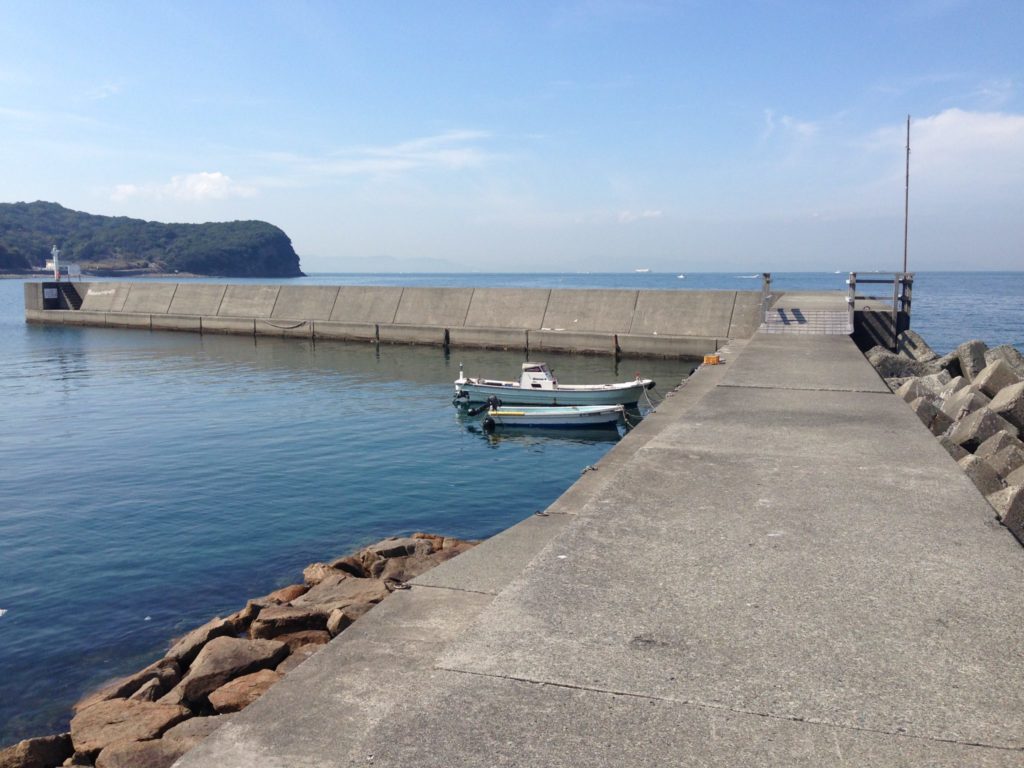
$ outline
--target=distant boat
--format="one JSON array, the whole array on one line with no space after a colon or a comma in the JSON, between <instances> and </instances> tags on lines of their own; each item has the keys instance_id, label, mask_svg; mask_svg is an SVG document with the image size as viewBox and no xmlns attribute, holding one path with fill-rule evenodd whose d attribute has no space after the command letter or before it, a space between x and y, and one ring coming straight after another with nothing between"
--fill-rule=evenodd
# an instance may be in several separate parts
<instances>
[{"instance_id":1,"label":"distant boat","mask_svg":"<svg viewBox=\"0 0 1024 768\"><path fill-rule=\"evenodd\" d=\"M639 273L649 273L651 269L647 268L638 268L634 270L634 272Z\"/></svg>"},{"instance_id":2,"label":"distant boat","mask_svg":"<svg viewBox=\"0 0 1024 768\"><path fill-rule=\"evenodd\" d=\"M678 274L677 277L679 279L685 279L685 274Z\"/></svg>"}]
</instances>

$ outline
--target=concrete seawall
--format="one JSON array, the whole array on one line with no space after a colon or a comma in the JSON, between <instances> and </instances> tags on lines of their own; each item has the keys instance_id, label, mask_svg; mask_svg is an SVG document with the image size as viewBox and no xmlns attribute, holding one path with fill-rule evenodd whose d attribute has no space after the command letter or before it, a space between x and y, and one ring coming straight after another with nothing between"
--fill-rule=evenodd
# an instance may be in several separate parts
<instances>
[{"instance_id":1,"label":"concrete seawall","mask_svg":"<svg viewBox=\"0 0 1024 768\"><path fill-rule=\"evenodd\" d=\"M756 292L387 287L115 282L80 282L72 284L82 301L80 309L70 309L65 299L44 299L44 289L55 289L55 283L26 283L25 308L27 322L219 333L509 349L530 349L638 356L693 357L716 351L730 339L751 337L759 325L760 294Z\"/></svg>"}]
</instances>

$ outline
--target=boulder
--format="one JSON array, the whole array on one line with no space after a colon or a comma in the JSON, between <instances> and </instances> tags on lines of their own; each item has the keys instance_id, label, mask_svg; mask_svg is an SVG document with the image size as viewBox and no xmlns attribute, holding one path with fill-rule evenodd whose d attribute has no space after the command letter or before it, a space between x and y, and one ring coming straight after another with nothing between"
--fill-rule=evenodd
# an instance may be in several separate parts
<instances>
[{"instance_id":1,"label":"boulder","mask_svg":"<svg viewBox=\"0 0 1024 768\"><path fill-rule=\"evenodd\" d=\"M178 741L187 743L190 747L197 744L210 735L219 727L233 719L231 714L202 717L195 717L178 724L166 731L160 739L164 741Z\"/></svg>"},{"instance_id":2,"label":"boulder","mask_svg":"<svg viewBox=\"0 0 1024 768\"><path fill-rule=\"evenodd\" d=\"M325 563L318 562L309 565L303 571L303 578L306 585L311 586L318 584L325 578L338 573L336 569Z\"/></svg>"},{"instance_id":3,"label":"boulder","mask_svg":"<svg viewBox=\"0 0 1024 768\"><path fill-rule=\"evenodd\" d=\"M928 345L920 335L909 329L900 333L897 339L897 351L901 354L914 360L927 363L935 360L939 357L935 351Z\"/></svg>"},{"instance_id":4,"label":"boulder","mask_svg":"<svg viewBox=\"0 0 1024 768\"><path fill-rule=\"evenodd\" d=\"M993 411L1012 424L1019 431L1024 433L1024 382L1004 387L993 399L990 406Z\"/></svg>"},{"instance_id":5,"label":"boulder","mask_svg":"<svg viewBox=\"0 0 1024 768\"><path fill-rule=\"evenodd\" d=\"M991 467L1000 478L1005 479L1014 471L1024 466L1024 449L1009 444L992 455L982 459Z\"/></svg>"},{"instance_id":6,"label":"boulder","mask_svg":"<svg viewBox=\"0 0 1024 768\"><path fill-rule=\"evenodd\" d=\"M233 678L265 668L273 668L289 653L285 644L272 640L219 637L210 641L197 656L188 672L178 685L160 701L181 702L193 705L200 704L207 695Z\"/></svg>"},{"instance_id":7,"label":"boulder","mask_svg":"<svg viewBox=\"0 0 1024 768\"><path fill-rule=\"evenodd\" d=\"M146 701L151 702L156 701L168 690L156 679L152 679L146 683L127 699L134 701Z\"/></svg>"},{"instance_id":8,"label":"boulder","mask_svg":"<svg viewBox=\"0 0 1024 768\"><path fill-rule=\"evenodd\" d=\"M381 579L390 580L403 583L412 579L437 565L450 559L459 553L454 549L444 550L442 549L427 555L416 554L389 560L381 574ZM930 409L938 413L938 407L931 404L924 409ZM921 419L925 420L921 412L916 411ZM947 419L946 426L950 423Z\"/></svg>"},{"instance_id":9,"label":"boulder","mask_svg":"<svg viewBox=\"0 0 1024 768\"><path fill-rule=\"evenodd\" d=\"M958 461L958 463L980 492L986 496L1001 490L1004 486L1003 482L995 472L984 460L972 455L968 455Z\"/></svg>"},{"instance_id":10,"label":"boulder","mask_svg":"<svg viewBox=\"0 0 1024 768\"><path fill-rule=\"evenodd\" d=\"M389 594L387 587L377 579L337 578L331 577L310 589L307 593L292 602L292 607L305 608L315 607L323 612L325 617L335 608L343 607L357 603L377 603Z\"/></svg>"},{"instance_id":11,"label":"boulder","mask_svg":"<svg viewBox=\"0 0 1024 768\"><path fill-rule=\"evenodd\" d=\"M174 762L194 745L178 741L167 742L163 739L142 741L123 741L112 744L102 750L95 761L96 768L170 768Z\"/></svg>"},{"instance_id":12,"label":"boulder","mask_svg":"<svg viewBox=\"0 0 1024 768\"><path fill-rule=\"evenodd\" d=\"M329 611L316 605L298 606L283 605L265 608L250 628L250 634L253 639L267 639L295 632L309 630L325 630L327 618Z\"/></svg>"},{"instance_id":13,"label":"boulder","mask_svg":"<svg viewBox=\"0 0 1024 768\"><path fill-rule=\"evenodd\" d=\"M996 360L1004 360L1012 370L1016 373L1018 377L1024 380L1024 357L1018 349L1012 345L1006 344L988 350L985 354L986 363L991 363Z\"/></svg>"},{"instance_id":14,"label":"boulder","mask_svg":"<svg viewBox=\"0 0 1024 768\"><path fill-rule=\"evenodd\" d=\"M182 666L188 666L207 643L218 637L237 635L239 631L238 621L236 617L221 618L216 617L205 624L193 630L175 642L165 655L166 658L179 662Z\"/></svg>"},{"instance_id":15,"label":"boulder","mask_svg":"<svg viewBox=\"0 0 1024 768\"><path fill-rule=\"evenodd\" d=\"M909 404L911 408L926 427L936 436L942 435L952 424L952 420L940 410L937 399L933 396L925 396L916 399Z\"/></svg>"},{"instance_id":16,"label":"boulder","mask_svg":"<svg viewBox=\"0 0 1024 768\"><path fill-rule=\"evenodd\" d=\"M115 742L126 741L140 741L158 738L166 730L177 723L190 717L192 713L185 707L170 703L139 702L120 699L114 699L96 703L79 711L71 720L71 738L77 754L94 754Z\"/></svg>"},{"instance_id":17,"label":"boulder","mask_svg":"<svg viewBox=\"0 0 1024 768\"><path fill-rule=\"evenodd\" d=\"M337 608L332 611L328 618L326 627L331 636L336 636L373 607L372 603L356 603L342 608Z\"/></svg>"},{"instance_id":18,"label":"boulder","mask_svg":"<svg viewBox=\"0 0 1024 768\"><path fill-rule=\"evenodd\" d=\"M1014 535L1020 542L1024 543L1024 486L1009 486L988 496L988 501L996 511L1000 520Z\"/></svg>"},{"instance_id":19,"label":"boulder","mask_svg":"<svg viewBox=\"0 0 1024 768\"><path fill-rule=\"evenodd\" d=\"M954 460L958 461L964 457L970 455L968 451L952 441L948 436L944 435L939 437L939 442L946 450Z\"/></svg>"},{"instance_id":20,"label":"boulder","mask_svg":"<svg viewBox=\"0 0 1024 768\"><path fill-rule=\"evenodd\" d=\"M281 588L270 593L263 598L268 603L286 604L305 593L309 587L305 584L293 584Z\"/></svg>"},{"instance_id":21,"label":"boulder","mask_svg":"<svg viewBox=\"0 0 1024 768\"><path fill-rule=\"evenodd\" d=\"M1012 432L1013 426L985 406L969 414L954 424L948 436L956 443L972 453L987 439L991 437L1001 430Z\"/></svg>"},{"instance_id":22,"label":"boulder","mask_svg":"<svg viewBox=\"0 0 1024 768\"><path fill-rule=\"evenodd\" d=\"M393 537L383 540L364 549L380 558L403 557L418 552L429 553L433 551L433 545L429 539L417 539L413 537Z\"/></svg>"},{"instance_id":23,"label":"boulder","mask_svg":"<svg viewBox=\"0 0 1024 768\"><path fill-rule=\"evenodd\" d=\"M282 677L281 673L268 669L264 669L257 672L245 675L229 682L209 694L208 698L211 704L218 713L228 713L240 711L261 696L268 689Z\"/></svg>"},{"instance_id":24,"label":"boulder","mask_svg":"<svg viewBox=\"0 0 1024 768\"><path fill-rule=\"evenodd\" d=\"M1021 380L1005 361L1000 359L990 363L975 377L974 384L988 397L993 398L1004 388L1020 383Z\"/></svg>"},{"instance_id":25,"label":"boulder","mask_svg":"<svg viewBox=\"0 0 1024 768\"><path fill-rule=\"evenodd\" d=\"M298 666L324 646L318 645L304 645L296 650L291 654L274 669L281 674L286 674Z\"/></svg>"},{"instance_id":26,"label":"boulder","mask_svg":"<svg viewBox=\"0 0 1024 768\"><path fill-rule=\"evenodd\" d=\"M0 768L51 768L62 764L66 759L70 758L74 751L69 733L56 735L27 739L4 749L0 750Z\"/></svg>"},{"instance_id":27,"label":"boulder","mask_svg":"<svg viewBox=\"0 0 1024 768\"><path fill-rule=\"evenodd\" d=\"M907 402L910 403L919 398L931 394L929 390L925 388L920 378L915 377L906 380L896 391L897 395Z\"/></svg>"},{"instance_id":28,"label":"boulder","mask_svg":"<svg viewBox=\"0 0 1024 768\"><path fill-rule=\"evenodd\" d=\"M959 361L961 374L973 383L976 377L986 367L985 353L988 349L986 344L979 340L972 340L963 343L956 348L955 352Z\"/></svg>"},{"instance_id":29,"label":"boulder","mask_svg":"<svg viewBox=\"0 0 1024 768\"><path fill-rule=\"evenodd\" d=\"M164 658L131 675L112 681L86 696L75 704L73 708L76 712L101 701L126 698L135 694L138 690L152 681L156 679L164 690L170 690L181 678L181 669L178 663L172 659Z\"/></svg>"},{"instance_id":30,"label":"boulder","mask_svg":"<svg viewBox=\"0 0 1024 768\"><path fill-rule=\"evenodd\" d=\"M967 386L951 395L944 401L941 407L942 412L954 421L959 421L967 415L976 411L990 403L989 398L976 390L971 386Z\"/></svg>"},{"instance_id":31,"label":"boulder","mask_svg":"<svg viewBox=\"0 0 1024 768\"><path fill-rule=\"evenodd\" d=\"M330 563L331 567L349 574L358 578L367 578L371 575L366 569L362 560L358 555L350 555L335 560Z\"/></svg>"},{"instance_id":32,"label":"boulder","mask_svg":"<svg viewBox=\"0 0 1024 768\"><path fill-rule=\"evenodd\" d=\"M445 551L453 551L457 554L460 554L476 546L478 542L474 541L470 541L446 537L441 548Z\"/></svg>"},{"instance_id":33,"label":"boulder","mask_svg":"<svg viewBox=\"0 0 1024 768\"><path fill-rule=\"evenodd\" d=\"M304 630L276 636L274 639L285 644L288 648L290 654L299 648L309 644L318 645L323 645L329 642L332 636L327 630Z\"/></svg>"},{"instance_id":34,"label":"boulder","mask_svg":"<svg viewBox=\"0 0 1024 768\"><path fill-rule=\"evenodd\" d=\"M893 353L879 345L866 352L866 357L882 378L921 376L936 372L939 368L933 363L926 363L913 360L905 356Z\"/></svg>"}]
</instances>

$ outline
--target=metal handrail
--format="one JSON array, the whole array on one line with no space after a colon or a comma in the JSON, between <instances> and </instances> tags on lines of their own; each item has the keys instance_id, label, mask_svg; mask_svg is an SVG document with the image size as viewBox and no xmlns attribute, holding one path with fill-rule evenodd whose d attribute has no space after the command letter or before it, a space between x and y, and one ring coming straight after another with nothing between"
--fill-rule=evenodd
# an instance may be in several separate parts
<instances>
[{"instance_id":1,"label":"metal handrail","mask_svg":"<svg viewBox=\"0 0 1024 768\"><path fill-rule=\"evenodd\" d=\"M899 327L899 319L901 315L907 317L908 327L911 307L914 273L904 272L885 273L873 272L866 274L879 275L890 275L885 278L859 278L857 272L851 272L847 281L848 287L847 303L849 307L851 328L854 320L856 301L867 301L891 302L891 349L896 351L898 343L898 336L901 331ZM861 295L857 293L857 283L864 284L892 285L892 296Z\"/></svg>"}]
</instances>

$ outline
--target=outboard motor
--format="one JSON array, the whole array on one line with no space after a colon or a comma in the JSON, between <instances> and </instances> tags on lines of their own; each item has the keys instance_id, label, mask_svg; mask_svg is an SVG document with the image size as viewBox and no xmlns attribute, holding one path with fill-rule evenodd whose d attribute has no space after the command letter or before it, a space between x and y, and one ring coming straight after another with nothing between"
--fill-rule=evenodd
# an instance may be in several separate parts
<instances>
[{"instance_id":1,"label":"outboard motor","mask_svg":"<svg viewBox=\"0 0 1024 768\"><path fill-rule=\"evenodd\" d=\"M495 395L490 395L485 403L481 406L477 408L471 409L467 412L469 416L475 416L491 409L499 409L503 402Z\"/></svg>"}]
</instances>

